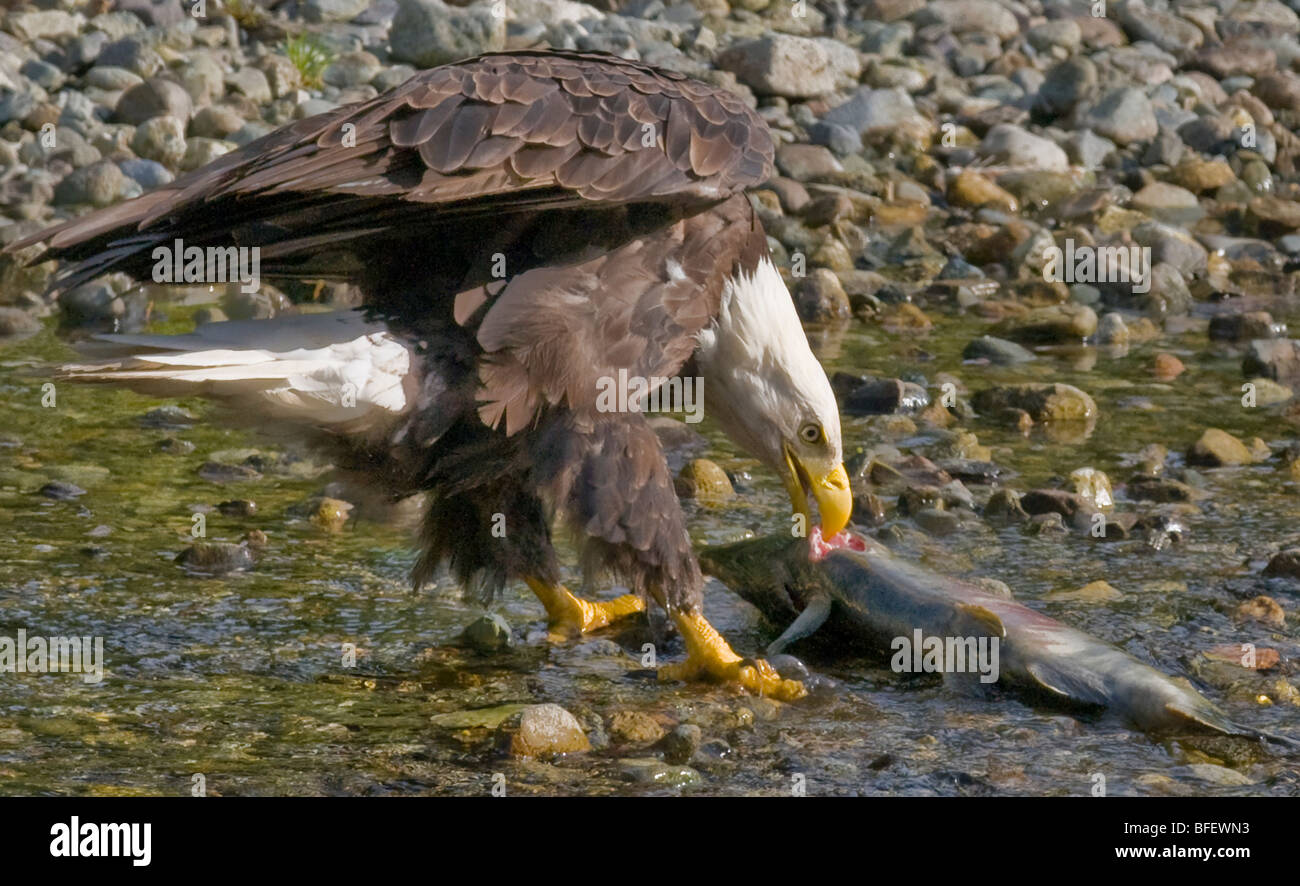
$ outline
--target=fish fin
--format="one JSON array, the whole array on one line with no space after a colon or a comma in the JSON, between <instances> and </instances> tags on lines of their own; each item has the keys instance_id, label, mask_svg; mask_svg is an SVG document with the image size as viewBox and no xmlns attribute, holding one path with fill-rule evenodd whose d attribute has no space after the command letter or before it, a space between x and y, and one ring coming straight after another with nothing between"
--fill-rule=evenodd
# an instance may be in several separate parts
<instances>
[{"instance_id":1,"label":"fish fin","mask_svg":"<svg viewBox=\"0 0 1300 886\"><path fill-rule=\"evenodd\" d=\"M1029 664L1026 669L1039 687L1063 698L1072 698L1071 693L1061 686L1057 685L1054 679L1056 675L1050 673L1047 669L1035 664Z\"/></svg>"},{"instance_id":2,"label":"fish fin","mask_svg":"<svg viewBox=\"0 0 1300 886\"><path fill-rule=\"evenodd\" d=\"M830 595L818 594L809 599L804 609L782 634L767 647L766 654L771 655L781 654L787 646L816 632L825 622L829 616L832 603Z\"/></svg>"},{"instance_id":3,"label":"fish fin","mask_svg":"<svg viewBox=\"0 0 1300 886\"><path fill-rule=\"evenodd\" d=\"M1034 662L1026 666L1025 670L1032 678L1037 687L1061 699L1080 705L1104 707L1109 703L1104 688L1092 682L1063 672L1041 662Z\"/></svg>"},{"instance_id":4,"label":"fish fin","mask_svg":"<svg viewBox=\"0 0 1300 886\"><path fill-rule=\"evenodd\" d=\"M963 630L969 629L969 633L973 635L988 636L1002 638L1006 638L1006 629L1001 619L994 613L985 607L975 604L961 604L957 607L964 617L964 623Z\"/></svg>"},{"instance_id":5,"label":"fish fin","mask_svg":"<svg viewBox=\"0 0 1300 886\"><path fill-rule=\"evenodd\" d=\"M1300 741L1287 737L1239 725L1230 719L1213 705L1197 708L1176 702L1170 702L1165 705L1166 712L1182 718L1189 723L1220 734L1264 741L1284 747L1292 751L1300 750Z\"/></svg>"}]
</instances>

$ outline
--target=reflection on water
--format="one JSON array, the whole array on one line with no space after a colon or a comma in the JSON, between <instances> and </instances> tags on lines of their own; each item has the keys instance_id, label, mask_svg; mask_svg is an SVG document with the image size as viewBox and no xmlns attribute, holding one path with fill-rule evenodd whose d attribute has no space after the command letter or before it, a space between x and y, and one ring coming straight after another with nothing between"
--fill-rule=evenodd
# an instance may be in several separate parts
<instances>
[{"instance_id":1,"label":"reflection on water","mask_svg":"<svg viewBox=\"0 0 1300 886\"><path fill-rule=\"evenodd\" d=\"M415 595L405 581L413 557L404 528L361 518L336 535L323 532L302 507L329 482L309 460L253 434L208 424L209 404L185 399L172 427L142 426L141 417L164 402L114 390L58 385L56 406L42 407L42 367L71 353L51 332L0 350L0 391L6 414L0 438L0 633L104 637L107 677L95 685L68 674L0 675L0 793L185 794L201 772L211 794L487 793L500 772L512 793L788 793L799 776L812 794L1086 794L1102 774L1109 794L1300 794L1297 775L1283 760L1209 746L1198 749L1158 743L1113 723L1029 708L1016 699L974 700L953 695L932 680L900 678L874 661L812 659L840 688L788 706L705 687L657 684L638 673L641 643L657 637L655 625L553 648L543 638L540 606L518 586L498 606L520 640L510 651L485 656L457 646L458 633L479 614L445 582ZM1184 541L1157 551L1137 539L1116 542L979 527L954 536L911 543L910 553L937 570L1002 579L1020 598L1167 671L1193 677L1233 718L1265 729L1300 734L1296 680L1298 587L1256 577L1268 553L1295 537L1300 492L1275 461L1261 466L1202 472L1208 497L1184 514ZM975 424L971 427L1024 491L1090 466L1125 482L1145 444L1161 442L1177 457L1208 425L1280 446L1295 430L1267 411L1241 409L1239 358L1212 352L1202 332L1163 342L1193 368L1170 384L1150 381L1151 347L1134 346L1126 354L1068 351L1010 368L962 366L960 350L981 328L967 320L940 319L930 337L903 341L862 326L811 333L830 367L915 378L950 372L974 390L995 382L1043 380L1076 384L1097 399L1102 416L1090 434L1048 438ZM438 714L538 701L557 702L579 717L598 750L554 763L511 760L489 726ZM784 527L787 507L779 482L733 450L706 422L718 463L753 474L753 488L726 509L693 509L691 529L701 544ZM192 513L234 498L257 501L253 515L206 514L208 541L238 542L256 528L269 539L253 571L221 579L188 576L173 560L191 541ZM611 717L629 711L701 727L704 744L693 775L649 768L647 747L608 745ZM851 417L845 421L846 449L883 442L926 455L943 448L948 434L889 420ZM714 582L706 593L706 611L742 651L757 651L774 635L748 606ZM1213 646L1241 643L1278 650L1282 667L1258 674L1202 655ZM1289 616L1281 630L1235 618L1238 602L1263 592L1277 599ZM219 486L199 474L211 461L251 464L257 472ZM1101 579L1119 591L1103 600L1069 592ZM60 501L38 493L55 481L86 490ZM1120 507L1142 513L1179 507L1125 502ZM176 310L163 330L185 329L186 311ZM356 667L344 666L346 644L356 644Z\"/></svg>"}]
</instances>

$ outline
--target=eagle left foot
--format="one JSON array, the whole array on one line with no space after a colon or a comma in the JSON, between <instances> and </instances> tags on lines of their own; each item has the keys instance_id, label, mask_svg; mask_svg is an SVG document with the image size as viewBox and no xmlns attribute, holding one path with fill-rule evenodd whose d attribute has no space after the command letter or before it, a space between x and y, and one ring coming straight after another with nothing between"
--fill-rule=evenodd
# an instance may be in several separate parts
<instances>
[{"instance_id":1,"label":"eagle left foot","mask_svg":"<svg viewBox=\"0 0 1300 886\"><path fill-rule=\"evenodd\" d=\"M543 604L547 612L551 637L557 640L567 639L606 627L624 617L645 611L645 601L634 595L624 595L610 601L591 601L578 597L562 585L552 585L537 579L526 579L526 583Z\"/></svg>"},{"instance_id":2,"label":"eagle left foot","mask_svg":"<svg viewBox=\"0 0 1300 886\"><path fill-rule=\"evenodd\" d=\"M774 698L783 701L792 701L805 696L808 692L800 681L782 679L773 666L762 659L747 661L741 658L700 613L689 614L676 612L672 616L686 644L688 658L685 662L663 666L659 670L659 680L664 681L682 681L707 680L737 684L752 694Z\"/></svg>"}]
</instances>

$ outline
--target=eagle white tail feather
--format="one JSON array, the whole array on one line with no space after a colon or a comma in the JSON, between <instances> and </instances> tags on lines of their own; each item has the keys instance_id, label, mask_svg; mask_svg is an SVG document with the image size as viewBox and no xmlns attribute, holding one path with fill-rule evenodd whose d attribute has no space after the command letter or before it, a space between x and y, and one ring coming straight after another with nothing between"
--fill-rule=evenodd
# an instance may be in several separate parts
<instances>
[{"instance_id":1,"label":"eagle white tail feather","mask_svg":"<svg viewBox=\"0 0 1300 886\"><path fill-rule=\"evenodd\" d=\"M61 366L60 376L75 381L123 383L143 393L165 396L208 396L282 420L327 427L342 433L359 433L385 424L410 409L411 351L381 324L366 322L359 312L350 310L261 320L209 323L185 335L106 334L95 337L118 356L105 355L94 362Z\"/></svg>"}]
</instances>

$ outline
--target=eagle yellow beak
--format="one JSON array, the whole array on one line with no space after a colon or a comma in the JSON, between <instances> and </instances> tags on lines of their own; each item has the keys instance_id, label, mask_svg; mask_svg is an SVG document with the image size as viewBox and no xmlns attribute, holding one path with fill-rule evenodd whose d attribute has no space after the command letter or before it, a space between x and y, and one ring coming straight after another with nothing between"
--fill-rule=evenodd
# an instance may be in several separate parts
<instances>
[{"instance_id":1,"label":"eagle yellow beak","mask_svg":"<svg viewBox=\"0 0 1300 886\"><path fill-rule=\"evenodd\" d=\"M821 530L823 537L829 538L835 536L847 526L852 512L852 495L847 473L841 463L827 470L825 465L819 467L802 461L786 446L785 455L787 471L784 481L794 511L803 514L806 519L811 519L806 490L811 492L817 504L821 520Z\"/></svg>"}]
</instances>

